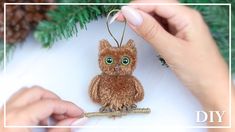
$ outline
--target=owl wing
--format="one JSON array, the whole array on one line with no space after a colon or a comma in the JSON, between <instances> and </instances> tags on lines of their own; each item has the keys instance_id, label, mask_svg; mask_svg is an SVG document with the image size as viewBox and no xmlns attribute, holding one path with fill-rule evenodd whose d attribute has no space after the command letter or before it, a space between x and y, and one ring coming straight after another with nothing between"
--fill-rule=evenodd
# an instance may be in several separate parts
<instances>
[{"instance_id":1,"label":"owl wing","mask_svg":"<svg viewBox=\"0 0 235 132\"><path fill-rule=\"evenodd\" d=\"M98 75L93 78L89 87L89 93L90 97L92 100L93 101L96 103L99 103L100 101L100 99L98 95L99 84L100 80L100 76Z\"/></svg>"},{"instance_id":2,"label":"owl wing","mask_svg":"<svg viewBox=\"0 0 235 132\"><path fill-rule=\"evenodd\" d=\"M138 102L142 100L143 100L144 96L144 91L143 87L139 81L138 79L133 76L133 79L136 91L136 94L134 98L136 102Z\"/></svg>"}]
</instances>

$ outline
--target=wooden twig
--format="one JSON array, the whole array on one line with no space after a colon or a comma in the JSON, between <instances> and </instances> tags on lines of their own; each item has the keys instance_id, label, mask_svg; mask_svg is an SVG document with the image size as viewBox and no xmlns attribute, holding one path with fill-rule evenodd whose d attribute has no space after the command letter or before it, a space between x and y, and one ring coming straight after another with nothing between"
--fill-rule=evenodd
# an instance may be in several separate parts
<instances>
[{"instance_id":1,"label":"wooden twig","mask_svg":"<svg viewBox=\"0 0 235 132\"><path fill-rule=\"evenodd\" d=\"M130 113L146 113L144 114L149 113L151 112L150 108L136 108L130 111L125 112L123 111L106 112L91 112L85 113L85 116L89 118L91 117L100 116L104 116L113 117L122 116L126 115Z\"/></svg>"}]
</instances>

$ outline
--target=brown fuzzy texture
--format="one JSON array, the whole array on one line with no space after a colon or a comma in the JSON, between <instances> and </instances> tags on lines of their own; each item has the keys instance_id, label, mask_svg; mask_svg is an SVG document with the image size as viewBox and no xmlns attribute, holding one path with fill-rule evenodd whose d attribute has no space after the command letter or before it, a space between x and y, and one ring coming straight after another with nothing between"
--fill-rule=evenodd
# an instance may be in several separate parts
<instances>
[{"instance_id":1,"label":"brown fuzzy texture","mask_svg":"<svg viewBox=\"0 0 235 132\"><path fill-rule=\"evenodd\" d=\"M101 74L96 76L92 81L90 85L89 92L91 99L95 102L100 104L104 107L112 111L119 111L131 106L140 101L144 98L144 91L142 86L140 82L132 74L136 66L137 54L136 48L134 44L133 40L129 40L125 46L119 47L112 47L107 40L103 40L100 42L99 57L99 65L102 72ZM122 62L123 57L128 57L130 61L129 65L124 65ZM113 57L113 64L107 64L104 60L108 57Z\"/></svg>"}]
</instances>

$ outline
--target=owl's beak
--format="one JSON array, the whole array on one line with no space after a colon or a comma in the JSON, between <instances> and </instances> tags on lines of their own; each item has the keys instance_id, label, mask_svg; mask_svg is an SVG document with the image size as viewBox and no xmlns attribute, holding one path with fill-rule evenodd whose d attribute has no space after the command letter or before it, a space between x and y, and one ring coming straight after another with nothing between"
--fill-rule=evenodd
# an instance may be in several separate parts
<instances>
[{"instance_id":1,"label":"owl's beak","mask_svg":"<svg viewBox=\"0 0 235 132\"><path fill-rule=\"evenodd\" d=\"M118 72L120 71L120 66L117 64L114 69L117 73Z\"/></svg>"}]
</instances>

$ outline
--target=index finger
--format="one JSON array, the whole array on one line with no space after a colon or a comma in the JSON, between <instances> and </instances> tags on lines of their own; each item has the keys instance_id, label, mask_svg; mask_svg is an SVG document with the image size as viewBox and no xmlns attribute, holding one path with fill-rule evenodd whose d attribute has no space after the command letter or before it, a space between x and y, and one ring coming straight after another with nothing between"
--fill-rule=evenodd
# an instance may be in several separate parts
<instances>
[{"instance_id":1,"label":"index finger","mask_svg":"<svg viewBox=\"0 0 235 132\"><path fill-rule=\"evenodd\" d=\"M161 4L163 3L167 4L167 3L172 4L176 4L180 3L176 0L136 0L132 1L127 5L133 7L133 8L137 8L147 13L155 13L164 18L166 18L171 14L167 13L170 11L164 9L164 11L157 12L157 4ZM123 21L124 19L122 15L120 13L117 19L120 21ZM147 3L149 5L144 5ZM166 6L168 5L163 5ZM160 10L162 10L161 8Z\"/></svg>"},{"instance_id":2,"label":"index finger","mask_svg":"<svg viewBox=\"0 0 235 132\"><path fill-rule=\"evenodd\" d=\"M136 1L132 1L129 5L130 6L137 9L141 10L147 13L153 13L160 17L161 17L167 20L168 23L176 28L176 30L179 30L183 28L189 23L191 22L192 13L194 10L186 6L182 5L177 5L180 3L176 0L147 0L149 1L143 0L134 0ZM124 19L124 18L122 14L120 12L116 20L123 21ZM141 3L152 3L152 5L141 5ZM156 5L159 3L160 3L160 5ZM169 5L166 4L169 3ZM163 5L161 4L164 3Z\"/></svg>"},{"instance_id":3,"label":"index finger","mask_svg":"<svg viewBox=\"0 0 235 132\"><path fill-rule=\"evenodd\" d=\"M134 4L137 3L153 3L153 5L139 5L141 4L135 5L130 5L131 7L136 8L148 13L154 13L159 16L166 19L170 25L174 26L177 29L175 30L179 30L183 28L186 24L186 23L190 23L192 20L191 21L192 14L194 10L184 5L179 5L179 2L176 0L150 0L146 1L142 0L136 0L132 2L130 2ZM162 5L163 4L158 5L158 3L165 3ZM169 5L166 4L169 3Z\"/></svg>"},{"instance_id":4,"label":"index finger","mask_svg":"<svg viewBox=\"0 0 235 132\"><path fill-rule=\"evenodd\" d=\"M61 115L65 115L69 117L70 118L79 118L83 116L83 110L74 104L70 102L61 100L48 99L44 99L32 104L31 104L25 108L22 108L19 113L19 116L24 119L18 119L21 121L18 121L24 123L23 125L36 125L41 121L49 117L54 114ZM13 125L18 125L16 124L15 124ZM19 124L21 125L23 124ZM20 116L21 115L23 116ZM26 115L28 116L25 116Z\"/></svg>"},{"instance_id":5,"label":"index finger","mask_svg":"<svg viewBox=\"0 0 235 132\"><path fill-rule=\"evenodd\" d=\"M19 107L24 106L36 101L43 99L58 99L59 101L60 97L50 91L43 88L39 86L34 86L30 88L25 88L22 90L21 90L11 97L11 98L7 103L8 107Z\"/></svg>"}]
</instances>

